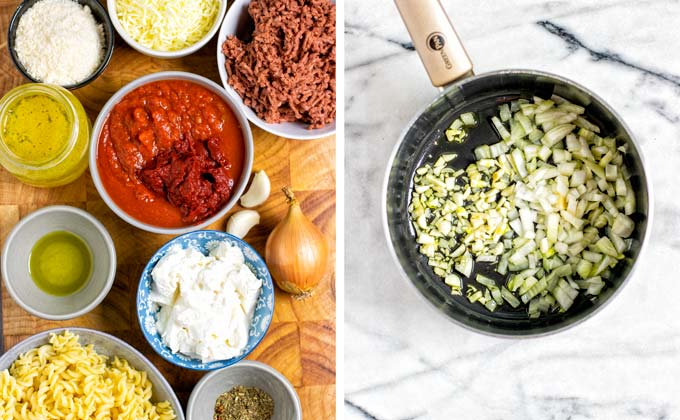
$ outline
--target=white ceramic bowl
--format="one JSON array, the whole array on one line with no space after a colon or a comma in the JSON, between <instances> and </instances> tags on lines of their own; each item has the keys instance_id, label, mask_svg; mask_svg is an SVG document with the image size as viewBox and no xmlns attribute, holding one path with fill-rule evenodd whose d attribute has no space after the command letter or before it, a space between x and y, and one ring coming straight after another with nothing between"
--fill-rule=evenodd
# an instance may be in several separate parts
<instances>
[{"instance_id":1,"label":"white ceramic bowl","mask_svg":"<svg viewBox=\"0 0 680 420\"><path fill-rule=\"evenodd\" d=\"M196 43L186 48L174 51L162 51L156 50L143 46L132 38L125 30L119 20L116 11L116 0L107 0L107 7L113 25L118 33L125 41L129 45L134 49L146 55L158 58L168 59L184 57L195 52L208 43L219 29L227 9L227 0L220 0L220 7L214 22L209 32Z\"/></svg>"},{"instance_id":2,"label":"white ceramic bowl","mask_svg":"<svg viewBox=\"0 0 680 420\"><path fill-rule=\"evenodd\" d=\"M10 232L5 242L2 252L2 274L5 285L10 295L18 305L32 314L45 319L62 320L78 317L92 310L105 298L113 284L116 270L116 254L113 242L105 227L94 217L81 209L68 206L51 206L43 208L24 217ZM91 277L82 289L71 295L61 297L48 294L36 286L29 272L29 257L34 244L45 235L56 230L64 230L74 233L87 243L92 253L93 265Z\"/></svg>"},{"instance_id":3,"label":"white ceramic bowl","mask_svg":"<svg viewBox=\"0 0 680 420\"><path fill-rule=\"evenodd\" d=\"M250 107L246 106L240 96L228 83L228 77L225 66L225 57L221 50L222 45L228 36L237 34L239 28L245 27L250 19L248 12L248 6L251 0L234 0L229 9L224 19L218 35L217 48L217 57L218 69L222 83L226 91L230 94L243 110L248 119L254 124L266 131L281 137L299 140L310 140L325 137L335 134L336 128L336 121L326 125L322 128L310 130L307 128L308 124L299 122L286 122L275 124L268 123L259 117Z\"/></svg>"},{"instance_id":4,"label":"white ceramic bowl","mask_svg":"<svg viewBox=\"0 0 680 420\"><path fill-rule=\"evenodd\" d=\"M254 148L251 130L240 106L236 105L234 99L225 93L221 87L207 78L192 73L169 71L149 74L130 82L113 95L104 106L98 116L91 134L89 165L91 175L96 188L102 198L111 210L128 223L140 229L153 233L178 235L203 228L223 217L237 202L247 185L252 167ZM142 222L129 215L114 202L103 185L98 170L97 161L99 136L110 111L126 94L143 85L162 80L184 80L192 82L204 87L220 96L230 107L234 113L242 129L245 153L241 177L236 182L229 201L214 215L197 224L176 228L159 227Z\"/></svg>"},{"instance_id":5,"label":"white ceramic bowl","mask_svg":"<svg viewBox=\"0 0 680 420\"><path fill-rule=\"evenodd\" d=\"M270 395L274 402L274 412L272 420L302 420L302 412L299 399L292 384L280 373L268 365L259 362L246 360L226 368L209 373L202 378L192 391L187 407L186 420L204 420L213 418L215 403L219 395L228 391L235 386L240 385L258 388Z\"/></svg>"},{"instance_id":6,"label":"white ceramic bowl","mask_svg":"<svg viewBox=\"0 0 680 420\"><path fill-rule=\"evenodd\" d=\"M170 385L152 363L138 351L125 342L111 335L91 329L81 328L68 328L69 331L79 336L79 341L81 345L93 344L95 352L110 357L118 356L128 361L131 367L145 372L153 387L152 402L169 401L177 416L176 420L185 420L184 414L180 403ZM0 370L8 369L20 354L48 343L50 333L62 334L66 329L60 328L38 333L20 342L7 351L0 359Z\"/></svg>"}]
</instances>

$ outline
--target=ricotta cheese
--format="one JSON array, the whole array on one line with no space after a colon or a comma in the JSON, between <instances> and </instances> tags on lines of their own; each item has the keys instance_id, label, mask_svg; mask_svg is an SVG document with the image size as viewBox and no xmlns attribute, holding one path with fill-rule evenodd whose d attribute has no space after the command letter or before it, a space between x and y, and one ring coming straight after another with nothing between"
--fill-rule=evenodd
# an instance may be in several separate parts
<instances>
[{"instance_id":1,"label":"ricotta cheese","mask_svg":"<svg viewBox=\"0 0 680 420\"><path fill-rule=\"evenodd\" d=\"M183 249L179 246L172 246L152 270L151 302L159 306L156 327L164 343L175 353L180 353L207 362L239 356L247 345L250 325L262 284L246 264L241 250L227 242L216 242L209 254L205 255L193 247Z\"/></svg>"}]
</instances>

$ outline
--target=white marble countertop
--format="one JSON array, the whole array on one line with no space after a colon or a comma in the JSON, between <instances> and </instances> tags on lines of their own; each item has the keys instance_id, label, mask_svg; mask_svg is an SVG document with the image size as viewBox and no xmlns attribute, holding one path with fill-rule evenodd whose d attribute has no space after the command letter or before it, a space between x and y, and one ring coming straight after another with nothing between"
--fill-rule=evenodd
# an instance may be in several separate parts
<instances>
[{"instance_id":1,"label":"white marble countertop","mask_svg":"<svg viewBox=\"0 0 680 420\"><path fill-rule=\"evenodd\" d=\"M442 0L479 73L504 68L532 68L556 73L579 82L599 94L619 112L638 137L655 191L655 217L651 241L629 284L605 309L581 325L549 337L524 340L498 339L467 331L437 313L402 279L389 253L382 227L381 188L388 157L403 128L417 111L432 100L436 93L410 44L410 40L391 0L346 0L346 203L345 419L537 419L680 419L680 2L671 0L647 1L482 1Z\"/></svg>"}]
</instances>

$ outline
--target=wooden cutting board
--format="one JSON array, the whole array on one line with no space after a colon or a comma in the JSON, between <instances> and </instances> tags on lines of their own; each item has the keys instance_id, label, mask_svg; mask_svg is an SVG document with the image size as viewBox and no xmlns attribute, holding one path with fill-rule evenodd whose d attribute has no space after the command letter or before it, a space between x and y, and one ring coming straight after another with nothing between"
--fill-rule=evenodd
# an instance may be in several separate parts
<instances>
[{"instance_id":1,"label":"wooden cutting board","mask_svg":"<svg viewBox=\"0 0 680 420\"><path fill-rule=\"evenodd\" d=\"M257 209L261 215L261 222L244 239L263 255L267 235L283 217L287 208L281 188L290 184L300 201L304 212L325 233L332 251L329 273L312 297L299 301L276 289L274 319L264 340L247 358L269 364L285 375L295 387L302 402L304 420L335 419L335 334L336 318L334 269L335 263L335 137L309 141L297 141L276 137L252 125L255 147L254 170L266 170L272 184L272 194L267 202ZM60 204L76 206L90 212L104 224L115 242L118 264L114 286L103 303L87 315L67 321L47 321L30 315L16 304L2 285L1 324L4 348L9 348L28 336L47 329L73 326L92 328L112 334L128 342L147 356L169 381L185 407L193 387L203 374L174 366L158 356L146 342L138 326L135 305L136 292L140 274L147 261L158 248L172 237L144 232L131 226L115 215L100 198L88 173L69 185L51 189L41 189L23 185L0 167L0 238L3 242L14 225L30 212L49 205ZM113 57L105 72L93 83L74 92L86 109L93 123L105 102L122 86L143 75L159 71L174 70L191 72L205 76L220 84L216 60L216 40L188 57L172 60L153 59L133 50L117 37ZM9 56L6 36L10 18L20 1L0 0L0 31L3 35L0 47L0 96L14 87L27 82L15 68ZM226 218L208 227L212 229L224 229Z\"/></svg>"}]
</instances>

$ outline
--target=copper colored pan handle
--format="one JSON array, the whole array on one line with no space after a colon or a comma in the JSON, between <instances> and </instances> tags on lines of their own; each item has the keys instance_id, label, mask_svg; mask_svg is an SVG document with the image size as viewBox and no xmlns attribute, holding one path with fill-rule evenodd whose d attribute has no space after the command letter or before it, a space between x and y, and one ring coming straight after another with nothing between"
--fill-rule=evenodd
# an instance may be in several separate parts
<instances>
[{"instance_id":1,"label":"copper colored pan handle","mask_svg":"<svg viewBox=\"0 0 680 420\"><path fill-rule=\"evenodd\" d=\"M472 73L474 69L472 63L460 40L446 14L439 0L394 0L421 60L424 65L433 85L437 87L442 87Z\"/></svg>"}]
</instances>

